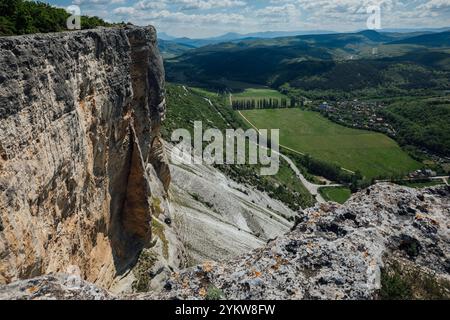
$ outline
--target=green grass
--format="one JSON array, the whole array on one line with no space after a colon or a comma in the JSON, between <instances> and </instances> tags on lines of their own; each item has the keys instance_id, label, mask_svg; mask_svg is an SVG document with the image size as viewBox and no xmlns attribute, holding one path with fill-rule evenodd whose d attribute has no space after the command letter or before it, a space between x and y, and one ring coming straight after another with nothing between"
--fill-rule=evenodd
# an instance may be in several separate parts
<instances>
[{"instance_id":1,"label":"green grass","mask_svg":"<svg viewBox=\"0 0 450 320\"><path fill-rule=\"evenodd\" d=\"M249 99L268 98L266 99L273 98L279 99L286 98L287 100L287 96L282 94L279 92L275 90L269 89L258 89L253 88L249 89L246 89L243 93L233 94L233 99Z\"/></svg>"},{"instance_id":2,"label":"green grass","mask_svg":"<svg viewBox=\"0 0 450 320\"><path fill-rule=\"evenodd\" d=\"M190 90L194 92L207 98L218 98L219 96L219 94L211 91L209 91L203 88L193 87L191 87Z\"/></svg>"},{"instance_id":3,"label":"green grass","mask_svg":"<svg viewBox=\"0 0 450 320\"><path fill-rule=\"evenodd\" d=\"M188 129L192 133L194 121L202 121L205 130L211 128L216 128L222 130L229 128L229 124L236 127L243 127L244 121L238 118L230 108L226 105L225 98L218 97L212 92L197 88L193 89L187 87L187 92L180 86L167 83L167 110L166 119L163 125L162 131L164 138L170 141L170 137L173 131L180 128ZM204 99L210 98L214 103L214 108Z\"/></svg>"},{"instance_id":4,"label":"green grass","mask_svg":"<svg viewBox=\"0 0 450 320\"><path fill-rule=\"evenodd\" d=\"M281 182L292 190L301 194L309 194L309 193L305 187L293 172L289 166L285 161L284 159L280 159L281 163L278 174L274 177L275 183L277 183ZM270 179L270 176L266 178Z\"/></svg>"},{"instance_id":5,"label":"green grass","mask_svg":"<svg viewBox=\"0 0 450 320\"><path fill-rule=\"evenodd\" d=\"M383 134L349 128L334 123L315 112L305 111L298 109L272 109L270 110L250 110L242 111L242 114L260 129L280 129L280 143L297 151L308 154L316 158L333 163L352 171L359 171L367 178L405 174L414 170L421 168L421 164L414 160L403 151L396 142Z\"/></svg>"},{"instance_id":6,"label":"green grass","mask_svg":"<svg viewBox=\"0 0 450 320\"><path fill-rule=\"evenodd\" d=\"M343 187L324 187L319 189L319 191L322 196L325 200L326 201L331 201L343 204L350 198L352 193L351 193L350 189Z\"/></svg>"},{"instance_id":7,"label":"green grass","mask_svg":"<svg viewBox=\"0 0 450 320\"><path fill-rule=\"evenodd\" d=\"M433 180L431 181L413 182L409 181L399 182L397 182L397 184L408 187L413 188L419 189L423 188L436 186L444 184L443 183L443 181L439 180Z\"/></svg>"}]
</instances>

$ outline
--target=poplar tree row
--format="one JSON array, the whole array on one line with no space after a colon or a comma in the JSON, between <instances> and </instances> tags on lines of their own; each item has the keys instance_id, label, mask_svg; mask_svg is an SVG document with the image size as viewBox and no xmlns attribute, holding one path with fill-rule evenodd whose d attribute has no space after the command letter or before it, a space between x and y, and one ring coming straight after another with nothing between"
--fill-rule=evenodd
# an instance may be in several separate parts
<instances>
[{"instance_id":1,"label":"poplar tree row","mask_svg":"<svg viewBox=\"0 0 450 320\"><path fill-rule=\"evenodd\" d=\"M295 99L291 99L288 104L288 99L284 98L279 99L269 98L262 99L247 99L233 100L232 105L233 109L238 110L261 109L268 109L289 108L293 108L297 106Z\"/></svg>"}]
</instances>

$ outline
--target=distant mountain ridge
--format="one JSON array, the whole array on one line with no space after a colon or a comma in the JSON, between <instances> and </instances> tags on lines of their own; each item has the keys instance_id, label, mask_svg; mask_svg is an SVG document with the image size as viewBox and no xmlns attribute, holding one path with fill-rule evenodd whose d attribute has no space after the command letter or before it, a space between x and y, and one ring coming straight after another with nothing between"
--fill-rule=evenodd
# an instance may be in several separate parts
<instances>
[{"instance_id":1,"label":"distant mountain ridge","mask_svg":"<svg viewBox=\"0 0 450 320\"><path fill-rule=\"evenodd\" d=\"M372 30L365 30L355 33L306 35L268 39L250 39L238 41L232 41L201 47L187 52L173 60L166 60L166 70L169 81L186 81L198 84L205 84L224 89L228 88L229 81L249 82L261 85L266 85L276 88L287 83L294 87L306 90L360 90L382 86L395 87L398 92L416 87L442 89L448 81L448 75L440 74L439 69L447 73L450 69L450 55L447 51L435 52L445 46L450 47L450 32L417 34L401 33L385 33Z\"/></svg>"},{"instance_id":2,"label":"distant mountain ridge","mask_svg":"<svg viewBox=\"0 0 450 320\"><path fill-rule=\"evenodd\" d=\"M199 46L209 44L248 39L269 39L286 37L310 35L333 34L355 33L368 31L366 30L359 30L352 32L339 32L328 30L302 30L298 31L269 31L246 33L230 32L217 36L202 38L194 38L185 36L183 37L178 37L170 35L164 32L158 33L158 38L167 41L174 41L183 44L196 44ZM370 30L379 33L436 33L450 31L450 27L443 27L441 28L389 28L377 30L378 31Z\"/></svg>"},{"instance_id":3,"label":"distant mountain ridge","mask_svg":"<svg viewBox=\"0 0 450 320\"><path fill-rule=\"evenodd\" d=\"M195 48L200 48L208 46L214 46L226 43L232 44L251 41L277 40L284 41L295 38L302 40L323 44L328 42L330 46L333 42L335 47L346 45L352 43L368 42L379 43L402 44L431 45L437 47L448 46L448 40L446 37L446 32L450 32L450 27L433 29L434 28L413 29L383 29L378 31L372 30L362 30L357 32L345 33L338 33L331 31L322 30L302 31L272 31L251 33L243 34L234 32L230 32L216 37L197 39L193 39L186 37L177 38L162 32L159 35L159 39L169 43L164 43L163 53L167 57L171 57L180 55Z\"/></svg>"},{"instance_id":4,"label":"distant mountain ridge","mask_svg":"<svg viewBox=\"0 0 450 320\"><path fill-rule=\"evenodd\" d=\"M163 32L159 34L159 39L167 41L171 41L179 44L197 47L198 48L203 46L217 44L225 42L231 42L243 40L258 39L270 39L282 37L287 37L303 35L324 34L331 34L336 32L324 30L313 30L311 31L275 31L259 32L244 34L234 32L230 32L219 36L214 37L204 38L174 37Z\"/></svg>"}]
</instances>

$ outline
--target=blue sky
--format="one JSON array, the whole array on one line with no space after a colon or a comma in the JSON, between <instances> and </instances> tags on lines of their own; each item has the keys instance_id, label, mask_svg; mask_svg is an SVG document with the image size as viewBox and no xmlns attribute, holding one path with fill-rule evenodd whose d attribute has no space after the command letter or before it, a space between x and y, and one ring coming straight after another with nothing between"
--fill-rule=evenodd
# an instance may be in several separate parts
<instances>
[{"instance_id":1,"label":"blue sky","mask_svg":"<svg viewBox=\"0 0 450 320\"><path fill-rule=\"evenodd\" d=\"M218 35L228 32L236 32L245 33L265 31L331 30L336 31L345 31L366 29L366 22L369 17L366 9L372 5L381 5L381 28L450 27L450 0L260 0L256 1L252 0L45 0L53 5L64 7L75 4L80 6L82 14L96 15L112 22L127 21L140 25L154 24L160 32L165 32L174 36L205 37Z\"/></svg>"}]
</instances>

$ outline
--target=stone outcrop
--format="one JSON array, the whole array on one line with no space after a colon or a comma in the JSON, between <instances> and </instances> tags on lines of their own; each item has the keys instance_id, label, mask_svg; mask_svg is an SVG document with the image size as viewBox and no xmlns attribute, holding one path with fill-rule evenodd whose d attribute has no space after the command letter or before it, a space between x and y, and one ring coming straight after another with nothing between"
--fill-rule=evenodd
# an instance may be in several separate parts
<instances>
[{"instance_id":1,"label":"stone outcrop","mask_svg":"<svg viewBox=\"0 0 450 320\"><path fill-rule=\"evenodd\" d=\"M59 274L55 275L46 275L32 279L17 281L11 285L0 288L0 300L112 300L117 299L112 294L97 286L87 282L76 276L64 274Z\"/></svg>"},{"instance_id":2,"label":"stone outcrop","mask_svg":"<svg viewBox=\"0 0 450 320\"><path fill-rule=\"evenodd\" d=\"M150 244L152 214L155 210L152 191L156 188L167 189L170 182L168 165L160 147L159 129L165 114L164 83L164 69L156 44L156 31L152 28L127 27L114 29L100 29L64 33L1 38L0 45L0 284L53 272L68 272L68 268L77 268L82 278L105 287L110 287L114 279L135 263L140 251Z\"/></svg>"},{"instance_id":3,"label":"stone outcrop","mask_svg":"<svg viewBox=\"0 0 450 320\"><path fill-rule=\"evenodd\" d=\"M270 242L264 247L225 262L208 263L174 274L161 293L133 297L141 299L204 299L213 289L229 299L378 299L382 288L384 293L397 292L399 288L388 288L393 283L400 283L402 288L411 285L412 289L404 290L414 298L450 298L450 191L449 186L418 190L387 184L379 184L357 194L343 206L333 203L323 204L306 210L291 232ZM393 277L394 281L386 281L386 277Z\"/></svg>"},{"instance_id":4,"label":"stone outcrop","mask_svg":"<svg viewBox=\"0 0 450 320\"><path fill-rule=\"evenodd\" d=\"M355 195L344 206L332 203L319 205L306 211L298 220L292 231L270 242L264 247L225 262L213 263L206 262L199 266L175 273L161 291L157 292L113 297L131 299L204 299L212 296L233 299L364 299L393 298L385 295L393 292L397 294L401 288L409 295L402 298L450 298L450 190L448 186L418 190L387 184L379 184ZM33 282L21 282L0 288L0 298L15 299L49 299L65 295L68 279L63 275L37 279ZM92 295L86 294L85 283L74 290L79 298L90 299ZM404 289L409 285L413 288L409 291Z\"/></svg>"}]
</instances>

